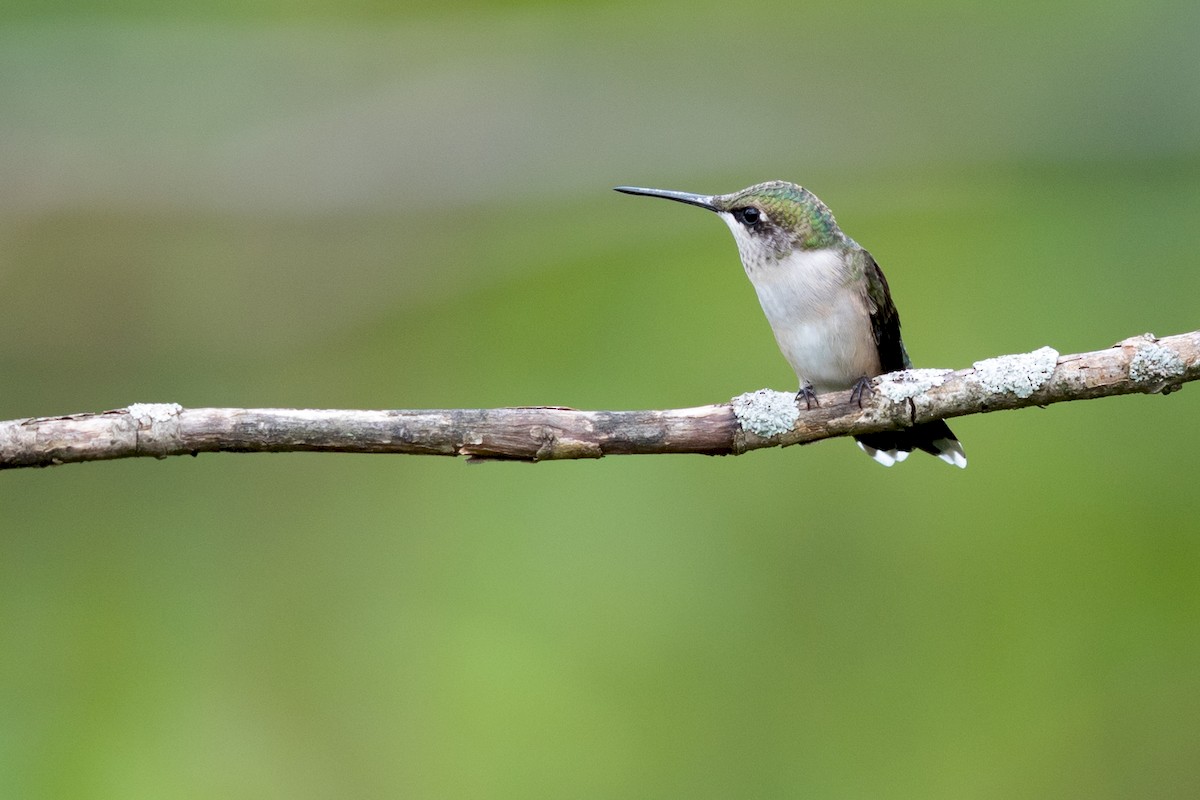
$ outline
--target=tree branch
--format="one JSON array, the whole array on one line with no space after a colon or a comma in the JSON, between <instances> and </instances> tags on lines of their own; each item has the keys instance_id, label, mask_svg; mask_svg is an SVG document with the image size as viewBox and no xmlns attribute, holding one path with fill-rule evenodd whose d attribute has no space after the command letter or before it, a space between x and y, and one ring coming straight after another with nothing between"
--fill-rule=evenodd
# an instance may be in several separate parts
<instances>
[{"instance_id":1,"label":"tree branch","mask_svg":"<svg viewBox=\"0 0 1200 800\"><path fill-rule=\"evenodd\" d=\"M792 394L760 390L717 405L662 411L583 411L560 407L436 410L185 409L175 404L137 404L111 411L0 422L0 469L144 456L161 457L209 452L276 452L313 451L460 456L531 461L601 457L606 455L671 453L740 454L750 450L905 427L941 418L1131 393L1168 393L1200 377L1200 331L1158 339L1150 334L1129 338L1105 350L1062 356L1050 348L982 361L965 370L909 370L880 377L862 409L844 391L821 396L821 406L800 412Z\"/></svg>"}]
</instances>

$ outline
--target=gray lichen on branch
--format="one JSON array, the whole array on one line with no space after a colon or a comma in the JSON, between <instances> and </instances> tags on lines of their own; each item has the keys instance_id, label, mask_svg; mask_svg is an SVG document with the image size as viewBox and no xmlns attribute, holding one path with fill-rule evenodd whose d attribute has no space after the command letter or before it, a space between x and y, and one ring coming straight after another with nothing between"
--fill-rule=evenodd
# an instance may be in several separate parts
<instances>
[{"instance_id":1,"label":"gray lichen on branch","mask_svg":"<svg viewBox=\"0 0 1200 800\"><path fill-rule=\"evenodd\" d=\"M742 429L764 438L783 434L792 429L800 414L795 393L776 391L764 388L733 397L731 405L736 418Z\"/></svg>"},{"instance_id":2,"label":"gray lichen on branch","mask_svg":"<svg viewBox=\"0 0 1200 800\"><path fill-rule=\"evenodd\" d=\"M112 411L0 421L0 469L146 456L159 458L205 452L288 452L307 451L467 456L472 460L542 461L660 453L737 454L761 448L805 443L833 437L877 432L963 415L1132 393L1169 393L1200 377L1200 331L1158 339L1149 334L1129 338L1105 350L1062 356L1047 347L1028 353L983 360L966 370L907 370L879 377L868 400L859 406L846 391L821 396L821 406L800 410L793 394L762 390L738 396L731 402L686 409L634 411L585 411L559 407L427 410L363 410L184 408L174 403L136 404Z\"/></svg>"},{"instance_id":3,"label":"gray lichen on branch","mask_svg":"<svg viewBox=\"0 0 1200 800\"><path fill-rule=\"evenodd\" d=\"M1182 358L1171 348L1162 346L1151 334L1146 334L1133 340L1136 344L1136 349L1129 366L1129 374L1131 379L1138 382L1154 382L1155 390L1166 394L1173 390L1181 388L1179 384L1172 384L1171 381L1183 378L1186 373L1187 366Z\"/></svg>"},{"instance_id":4,"label":"gray lichen on branch","mask_svg":"<svg viewBox=\"0 0 1200 800\"><path fill-rule=\"evenodd\" d=\"M975 378L987 393L1010 393L1020 398L1027 398L1043 386L1049 379L1057 366L1059 353L1051 347L1043 347L1029 353L1017 354L986 359L974 363Z\"/></svg>"}]
</instances>

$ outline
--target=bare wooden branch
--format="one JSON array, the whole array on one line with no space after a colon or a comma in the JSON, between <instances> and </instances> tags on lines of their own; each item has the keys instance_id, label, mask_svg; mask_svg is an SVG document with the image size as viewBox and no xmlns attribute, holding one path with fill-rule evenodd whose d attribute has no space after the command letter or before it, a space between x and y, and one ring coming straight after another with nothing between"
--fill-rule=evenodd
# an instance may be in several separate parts
<instances>
[{"instance_id":1,"label":"bare wooden branch","mask_svg":"<svg viewBox=\"0 0 1200 800\"><path fill-rule=\"evenodd\" d=\"M982 361L965 370L910 370L881 377L862 408L850 402L849 391L824 395L818 408L800 411L791 395L762 390L716 405L662 411L584 411L559 407L435 410L342 410L186 408L173 404L136 404L117 410L0 422L0 469L144 456L162 457L207 452L275 452L314 451L459 456L530 461L603 457L607 455L674 453L739 454L750 450L904 427L941 418L1131 393L1168 393L1200 377L1200 331L1159 339L1149 334L1130 338L1105 350L1062 356L1050 348Z\"/></svg>"}]
</instances>

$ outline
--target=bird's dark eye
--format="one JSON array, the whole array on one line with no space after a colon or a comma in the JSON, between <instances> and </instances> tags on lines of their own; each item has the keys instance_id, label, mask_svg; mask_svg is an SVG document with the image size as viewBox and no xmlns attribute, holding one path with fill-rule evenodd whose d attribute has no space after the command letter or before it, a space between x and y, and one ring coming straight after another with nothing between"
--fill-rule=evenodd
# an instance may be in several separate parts
<instances>
[{"instance_id":1,"label":"bird's dark eye","mask_svg":"<svg viewBox=\"0 0 1200 800\"><path fill-rule=\"evenodd\" d=\"M761 220L762 214L756 207L746 207L738 210L736 213L737 218L743 223L752 227L758 224Z\"/></svg>"}]
</instances>

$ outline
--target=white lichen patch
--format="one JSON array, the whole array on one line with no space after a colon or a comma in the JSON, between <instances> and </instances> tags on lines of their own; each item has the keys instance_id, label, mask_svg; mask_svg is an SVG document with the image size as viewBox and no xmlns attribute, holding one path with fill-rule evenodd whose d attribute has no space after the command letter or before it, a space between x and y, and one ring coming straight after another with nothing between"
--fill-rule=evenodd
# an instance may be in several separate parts
<instances>
[{"instance_id":1,"label":"white lichen patch","mask_svg":"<svg viewBox=\"0 0 1200 800\"><path fill-rule=\"evenodd\" d=\"M1130 362L1129 369L1129 376L1131 380L1138 382L1165 381L1183 376L1186 371L1185 361L1174 351L1151 340L1138 346Z\"/></svg>"},{"instance_id":2,"label":"white lichen patch","mask_svg":"<svg viewBox=\"0 0 1200 800\"><path fill-rule=\"evenodd\" d=\"M140 427L147 427L164 422L176 416L183 411L182 406L176 403L134 403L126 407L126 411L136 420Z\"/></svg>"},{"instance_id":3,"label":"white lichen patch","mask_svg":"<svg viewBox=\"0 0 1200 800\"><path fill-rule=\"evenodd\" d=\"M791 430L800 415L794 394L766 389L761 389L734 397L731 402L736 417L743 429L765 438L776 436Z\"/></svg>"},{"instance_id":4,"label":"white lichen patch","mask_svg":"<svg viewBox=\"0 0 1200 800\"><path fill-rule=\"evenodd\" d=\"M1051 347L1043 347L1033 352L986 359L973 364L976 371L975 378L986 391L993 393L1010 393L1021 398L1029 397L1049 380L1057 364L1058 352Z\"/></svg>"},{"instance_id":5,"label":"white lichen patch","mask_svg":"<svg viewBox=\"0 0 1200 800\"><path fill-rule=\"evenodd\" d=\"M890 401L899 402L914 398L925 393L929 390L942 384L951 373L951 370L937 369L909 369L893 373L880 379L875 389Z\"/></svg>"}]
</instances>

